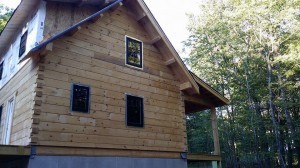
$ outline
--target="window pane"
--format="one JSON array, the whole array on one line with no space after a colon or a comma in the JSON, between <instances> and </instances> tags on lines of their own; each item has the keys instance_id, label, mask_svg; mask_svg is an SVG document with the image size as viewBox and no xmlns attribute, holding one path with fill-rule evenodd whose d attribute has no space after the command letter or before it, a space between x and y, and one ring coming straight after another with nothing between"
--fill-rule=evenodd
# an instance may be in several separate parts
<instances>
[{"instance_id":1,"label":"window pane","mask_svg":"<svg viewBox=\"0 0 300 168\"><path fill-rule=\"evenodd\" d=\"M0 81L2 78L3 70L3 66L4 60L0 65Z\"/></svg>"},{"instance_id":2,"label":"window pane","mask_svg":"<svg viewBox=\"0 0 300 168\"><path fill-rule=\"evenodd\" d=\"M2 114L3 106L2 104L0 107L0 126L1 124Z\"/></svg>"},{"instance_id":3,"label":"window pane","mask_svg":"<svg viewBox=\"0 0 300 168\"><path fill-rule=\"evenodd\" d=\"M127 126L130 126L143 127L143 98L133 96L129 95L127 95Z\"/></svg>"},{"instance_id":4,"label":"window pane","mask_svg":"<svg viewBox=\"0 0 300 168\"><path fill-rule=\"evenodd\" d=\"M137 40L132 39L128 37L126 37L126 64L134 66L141 68L142 68L142 42L141 42Z\"/></svg>"},{"instance_id":5,"label":"window pane","mask_svg":"<svg viewBox=\"0 0 300 168\"><path fill-rule=\"evenodd\" d=\"M72 94L73 94L72 99L72 106L71 110L74 111L84 112L88 112L89 108L89 100L90 88L86 86L83 86L74 84Z\"/></svg>"},{"instance_id":6,"label":"window pane","mask_svg":"<svg viewBox=\"0 0 300 168\"><path fill-rule=\"evenodd\" d=\"M7 104L7 108L5 122L4 129L3 144L8 144L10 143L11 133L12 122L14 109L14 98L13 98L9 100Z\"/></svg>"},{"instance_id":7,"label":"window pane","mask_svg":"<svg viewBox=\"0 0 300 168\"><path fill-rule=\"evenodd\" d=\"M26 46L27 34L27 30L22 36L20 42L19 57L21 57L24 53L26 50Z\"/></svg>"}]
</instances>

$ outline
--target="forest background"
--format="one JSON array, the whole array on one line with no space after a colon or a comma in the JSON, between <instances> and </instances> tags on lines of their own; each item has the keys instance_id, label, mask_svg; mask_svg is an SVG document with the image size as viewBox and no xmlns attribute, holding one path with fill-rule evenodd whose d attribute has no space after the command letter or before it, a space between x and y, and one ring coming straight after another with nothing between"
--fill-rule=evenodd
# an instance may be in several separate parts
<instances>
[{"instance_id":1,"label":"forest background","mask_svg":"<svg viewBox=\"0 0 300 168\"><path fill-rule=\"evenodd\" d=\"M300 167L300 79L300 0L214 0L200 6L202 12L200 16L189 15L190 21L189 30L191 34L185 45L192 52L185 62L190 66L192 71L198 75L232 101L230 105L218 109L218 123L222 156L222 163L224 167ZM210 113L207 111L194 114L187 118L189 151L194 152L203 152L210 153L213 148L212 133L209 119Z\"/></svg>"}]
</instances>

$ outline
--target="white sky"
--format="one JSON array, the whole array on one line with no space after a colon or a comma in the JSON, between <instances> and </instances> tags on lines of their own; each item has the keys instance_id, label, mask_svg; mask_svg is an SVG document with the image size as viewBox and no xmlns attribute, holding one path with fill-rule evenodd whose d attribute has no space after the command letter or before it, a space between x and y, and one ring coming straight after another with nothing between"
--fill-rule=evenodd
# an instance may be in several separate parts
<instances>
[{"instance_id":1,"label":"white sky","mask_svg":"<svg viewBox=\"0 0 300 168\"><path fill-rule=\"evenodd\" d=\"M144 0L150 9L156 19L177 51L180 53L183 48L182 42L188 38L188 32L186 28L188 23L188 17L185 15L188 13L194 13L194 14L198 13L198 7L201 1L203 2L203 0ZM20 0L0 0L0 4L3 4L12 8L15 8L20 2Z\"/></svg>"},{"instance_id":2,"label":"white sky","mask_svg":"<svg viewBox=\"0 0 300 168\"><path fill-rule=\"evenodd\" d=\"M7 6L12 8L16 8L20 2L20 0L0 0L0 4L3 4Z\"/></svg>"}]
</instances>

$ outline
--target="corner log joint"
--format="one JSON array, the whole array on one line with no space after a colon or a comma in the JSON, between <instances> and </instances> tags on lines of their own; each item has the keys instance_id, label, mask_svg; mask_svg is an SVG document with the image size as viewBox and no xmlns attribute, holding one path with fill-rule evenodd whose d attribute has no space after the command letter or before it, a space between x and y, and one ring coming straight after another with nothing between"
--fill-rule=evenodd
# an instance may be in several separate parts
<instances>
[{"instance_id":1,"label":"corner log joint","mask_svg":"<svg viewBox=\"0 0 300 168\"><path fill-rule=\"evenodd\" d=\"M52 51L53 47L53 43L48 43L50 44L47 44L45 48L43 48L39 55L42 56L44 56L48 54L48 52Z\"/></svg>"}]
</instances>

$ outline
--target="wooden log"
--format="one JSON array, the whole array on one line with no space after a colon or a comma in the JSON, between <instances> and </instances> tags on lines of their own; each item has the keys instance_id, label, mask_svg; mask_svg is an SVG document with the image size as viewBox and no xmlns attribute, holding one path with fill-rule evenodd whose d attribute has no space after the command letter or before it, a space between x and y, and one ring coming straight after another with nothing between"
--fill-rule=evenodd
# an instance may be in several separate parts
<instances>
[{"instance_id":1,"label":"wooden log","mask_svg":"<svg viewBox=\"0 0 300 168\"><path fill-rule=\"evenodd\" d=\"M79 26L75 28L70 31L65 35L69 36L72 36L82 28Z\"/></svg>"},{"instance_id":2,"label":"wooden log","mask_svg":"<svg viewBox=\"0 0 300 168\"><path fill-rule=\"evenodd\" d=\"M49 43L46 45L47 46L42 49L41 50L39 55L43 56L47 55L51 50L52 52L53 47L53 43Z\"/></svg>"},{"instance_id":3,"label":"wooden log","mask_svg":"<svg viewBox=\"0 0 300 168\"><path fill-rule=\"evenodd\" d=\"M190 89L192 88L192 84L190 82L186 82L181 84L180 85L180 90L183 91L189 89Z\"/></svg>"},{"instance_id":4,"label":"wooden log","mask_svg":"<svg viewBox=\"0 0 300 168\"><path fill-rule=\"evenodd\" d=\"M121 2L117 5L116 5L108 10L111 12L114 12L118 7L123 6L123 3Z\"/></svg>"},{"instance_id":5,"label":"wooden log","mask_svg":"<svg viewBox=\"0 0 300 168\"><path fill-rule=\"evenodd\" d=\"M188 155L187 160L190 161L221 161L221 156L219 155L212 155L202 154L198 154L188 153Z\"/></svg>"},{"instance_id":6,"label":"wooden log","mask_svg":"<svg viewBox=\"0 0 300 168\"><path fill-rule=\"evenodd\" d=\"M156 36L156 37L147 42L148 44L152 45L156 43L162 39L160 36Z\"/></svg>"},{"instance_id":7,"label":"wooden log","mask_svg":"<svg viewBox=\"0 0 300 168\"><path fill-rule=\"evenodd\" d=\"M32 134L38 134L39 132L39 127L34 126L33 128L32 126Z\"/></svg>"},{"instance_id":8,"label":"wooden log","mask_svg":"<svg viewBox=\"0 0 300 168\"><path fill-rule=\"evenodd\" d=\"M30 147L25 146L21 146L5 145L0 145L0 156L6 156L10 155L19 156L29 156L30 154Z\"/></svg>"},{"instance_id":9,"label":"wooden log","mask_svg":"<svg viewBox=\"0 0 300 168\"><path fill-rule=\"evenodd\" d=\"M33 120L33 124L39 124L40 120L39 118L33 117L32 120Z\"/></svg>"},{"instance_id":10,"label":"wooden log","mask_svg":"<svg viewBox=\"0 0 300 168\"><path fill-rule=\"evenodd\" d=\"M118 149L113 149L89 147L82 148L80 147L65 147L61 145L56 147L50 146L37 146L36 150L38 155L51 155L55 154L59 155L74 156L78 155L81 156L111 156L116 157L114 156L127 157L136 157L157 158L180 158L180 153L178 152L167 152L159 151L139 150Z\"/></svg>"},{"instance_id":11,"label":"wooden log","mask_svg":"<svg viewBox=\"0 0 300 168\"><path fill-rule=\"evenodd\" d=\"M212 129L213 133L214 147L214 154L216 155L220 155L220 150L219 137L217 123L216 109L214 107L212 108L211 109L211 113Z\"/></svg>"},{"instance_id":12,"label":"wooden log","mask_svg":"<svg viewBox=\"0 0 300 168\"><path fill-rule=\"evenodd\" d=\"M90 22L94 23L98 21L98 20L104 16L104 14L101 14L91 19Z\"/></svg>"},{"instance_id":13,"label":"wooden log","mask_svg":"<svg viewBox=\"0 0 300 168\"><path fill-rule=\"evenodd\" d=\"M145 18L146 17L148 16L144 13L143 13L139 15L138 15L136 19L138 22Z\"/></svg>"},{"instance_id":14,"label":"wooden log","mask_svg":"<svg viewBox=\"0 0 300 168\"><path fill-rule=\"evenodd\" d=\"M176 63L176 62L175 58L172 58L170 59L166 61L165 60L165 65L168 66L172 65L172 64Z\"/></svg>"}]
</instances>

